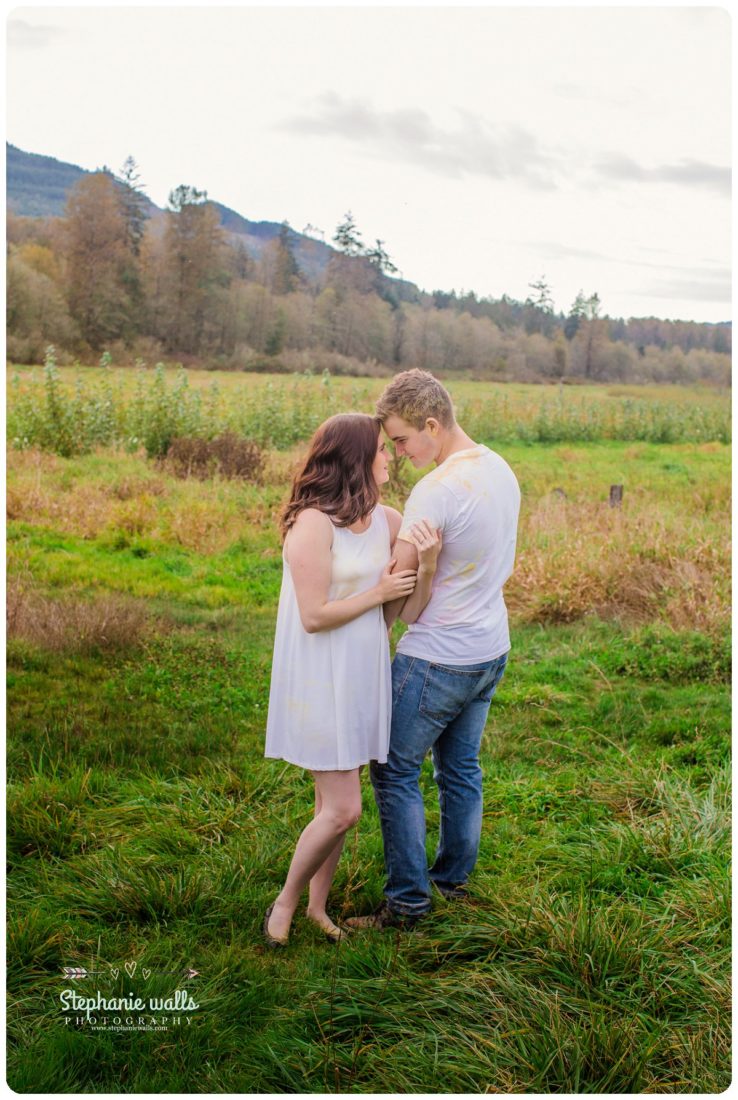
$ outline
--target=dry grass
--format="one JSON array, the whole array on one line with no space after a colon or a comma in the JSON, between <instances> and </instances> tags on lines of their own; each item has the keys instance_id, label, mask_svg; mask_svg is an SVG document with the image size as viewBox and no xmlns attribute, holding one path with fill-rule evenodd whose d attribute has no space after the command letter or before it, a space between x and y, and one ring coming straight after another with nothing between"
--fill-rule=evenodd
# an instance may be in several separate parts
<instances>
[{"instance_id":1,"label":"dry grass","mask_svg":"<svg viewBox=\"0 0 738 1100\"><path fill-rule=\"evenodd\" d=\"M695 479L684 495L664 496L660 486L629 494L621 510L592 499L582 478L572 480L571 470L579 470L578 452L559 447L554 454L568 463L567 499L543 489L550 477L535 464L526 472L527 486L521 519L516 569L505 591L510 612L517 621L570 622L591 614L639 622L658 619L677 629L719 630L728 623L730 598L729 515L730 484L726 481ZM300 445L287 452L266 451L261 487L216 477L206 481L178 479L162 471L154 475L141 459L127 456L112 478L109 463L91 457L89 474L69 466L64 460L37 452L9 452L8 518L88 539L121 534L130 539L145 538L205 555L222 553L251 530L275 530L277 514L305 448ZM404 483L384 494L387 502L400 508L410 486Z\"/></svg>"},{"instance_id":2,"label":"dry grass","mask_svg":"<svg viewBox=\"0 0 738 1100\"><path fill-rule=\"evenodd\" d=\"M154 531L158 523L160 510L154 499L146 493L139 496L134 496L112 504L108 511L106 526L124 532L129 535L138 536Z\"/></svg>"},{"instance_id":3,"label":"dry grass","mask_svg":"<svg viewBox=\"0 0 738 1100\"><path fill-rule=\"evenodd\" d=\"M729 544L727 530L722 538L708 537L700 525L670 519L647 508L620 511L600 502L570 502L552 493L521 518L519 546L514 573L504 592L509 609L519 621L571 622L590 613L638 622L659 619L678 629L716 630L726 625L729 619Z\"/></svg>"},{"instance_id":4,"label":"dry grass","mask_svg":"<svg viewBox=\"0 0 738 1100\"><path fill-rule=\"evenodd\" d=\"M211 554L224 551L242 535L246 526L244 518L221 501L195 500L185 501L171 510L168 517L167 526L170 538L187 549L202 554Z\"/></svg>"},{"instance_id":5,"label":"dry grass","mask_svg":"<svg viewBox=\"0 0 738 1100\"><path fill-rule=\"evenodd\" d=\"M246 501L240 484L216 477L203 481L195 479L181 480L166 472L152 477L126 474L111 481L104 470L93 479L72 478L65 474L65 460L37 452L19 452L10 450L8 458L8 474L12 484L7 487L6 508L8 519L48 528L56 532L93 540L119 531L131 538L147 537L158 541L173 542L197 553L211 554L223 551L239 538L249 525L275 524L277 507L250 490ZM269 453L264 477L267 486L285 485L300 455Z\"/></svg>"},{"instance_id":6,"label":"dry grass","mask_svg":"<svg viewBox=\"0 0 738 1100\"><path fill-rule=\"evenodd\" d=\"M284 487L285 498L292 479L298 471L307 453L307 444L300 444L290 450L281 451L269 450L265 452L265 463L263 473L263 484L267 485Z\"/></svg>"},{"instance_id":7,"label":"dry grass","mask_svg":"<svg viewBox=\"0 0 738 1100\"><path fill-rule=\"evenodd\" d=\"M167 483L163 478L153 477L131 477L125 476L118 481L111 485L109 489L110 494L119 500L124 501L144 495L159 497L165 494L167 490Z\"/></svg>"},{"instance_id":8,"label":"dry grass","mask_svg":"<svg viewBox=\"0 0 738 1100\"><path fill-rule=\"evenodd\" d=\"M47 482L30 485L21 483L7 488L6 503L8 519L50 527L58 531L89 539L97 537L110 521L114 506L107 492L99 486L88 484L80 484L67 491L57 490Z\"/></svg>"},{"instance_id":9,"label":"dry grass","mask_svg":"<svg viewBox=\"0 0 738 1100\"><path fill-rule=\"evenodd\" d=\"M16 576L9 581L7 590L6 613L7 637L21 640L52 651L83 653L118 650L133 647L142 641L149 627L149 620L142 604L129 598L107 595L87 599L71 596L56 599L47 597L34 588L26 577Z\"/></svg>"}]
</instances>

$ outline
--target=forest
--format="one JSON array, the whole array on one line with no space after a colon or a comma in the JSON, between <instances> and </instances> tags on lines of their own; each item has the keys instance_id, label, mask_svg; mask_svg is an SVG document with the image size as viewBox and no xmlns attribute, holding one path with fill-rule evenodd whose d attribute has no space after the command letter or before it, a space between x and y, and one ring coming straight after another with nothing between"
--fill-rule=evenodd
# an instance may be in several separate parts
<instances>
[{"instance_id":1,"label":"forest","mask_svg":"<svg viewBox=\"0 0 738 1100\"><path fill-rule=\"evenodd\" d=\"M382 240L366 246L350 211L336 229L330 249L317 237L299 235L285 222L277 236L263 243L258 255L222 224L220 212L204 191L182 184L170 193L167 210L159 212L144 195L135 162L130 157L117 176L107 169L83 176L69 192L64 217L8 216L7 355L13 363L41 363L48 345L54 345L59 363L87 362L106 351L115 365L167 361L211 369L294 373L308 369L346 375L381 376L412 367L473 379L525 382L602 382L730 385L731 325L608 316L596 291L580 291L566 314L554 311L551 289L543 276L532 279L527 299L480 297L473 292L423 291L399 277Z\"/></svg>"}]
</instances>

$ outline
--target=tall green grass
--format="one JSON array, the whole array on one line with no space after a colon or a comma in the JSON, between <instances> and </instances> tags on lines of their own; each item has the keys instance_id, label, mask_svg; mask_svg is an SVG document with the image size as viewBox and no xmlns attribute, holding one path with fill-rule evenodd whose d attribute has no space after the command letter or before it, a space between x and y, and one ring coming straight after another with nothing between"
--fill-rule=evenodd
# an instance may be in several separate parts
<instances>
[{"instance_id":1,"label":"tall green grass","mask_svg":"<svg viewBox=\"0 0 738 1100\"><path fill-rule=\"evenodd\" d=\"M483 746L485 812L482 848L469 903L436 902L433 916L414 933L359 934L335 951L299 915L288 952L273 956L260 943L261 916L284 876L296 835L310 816L310 782L296 769L262 758L263 717L268 693L270 617L214 625L208 616L122 660L47 654L11 645L11 782L8 795L10 1084L18 1091L411 1092L713 1092L725 1088L729 1078L728 702L723 662L712 681L673 645L677 692L649 662L638 665L644 635L606 626L517 630L510 669L492 711ZM200 1006L189 1029L153 1035L96 1033L62 1021L58 1007L62 965L104 972L75 984L87 996L99 988L149 997L167 983L155 973L193 967L200 974L190 985ZM364 785L364 818L348 842L332 893L331 908L338 915L364 908L382 898L381 841L371 793ZM422 776L432 849L439 821L430 766ZM136 958L136 982L115 983L108 967Z\"/></svg>"},{"instance_id":2,"label":"tall green grass","mask_svg":"<svg viewBox=\"0 0 738 1100\"><path fill-rule=\"evenodd\" d=\"M124 371L104 366L94 382L79 370L72 385L63 381L50 347L42 375L24 381L16 371L11 378L7 423L8 438L14 447L37 447L67 456L114 444L133 451L143 447L149 456L163 455L175 436L211 437L230 429L265 446L285 449L309 437L323 420L344 408L371 409L373 389L358 381L337 385L328 373L295 375L292 379L233 383L224 391L217 377L205 388L190 385L187 372L181 368L170 385L162 363L152 371L139 366L132 388ZM729 401L676 403L629 397L611 397L607 402L588 396L577 396L561 387L553 399L532 386L525 401L480 383L474 397L465 396L456 401L459 420L471 434L485 441L543 443L619 440L665 443L727 441L731 440Z\"/></svg>"}]
</instances>

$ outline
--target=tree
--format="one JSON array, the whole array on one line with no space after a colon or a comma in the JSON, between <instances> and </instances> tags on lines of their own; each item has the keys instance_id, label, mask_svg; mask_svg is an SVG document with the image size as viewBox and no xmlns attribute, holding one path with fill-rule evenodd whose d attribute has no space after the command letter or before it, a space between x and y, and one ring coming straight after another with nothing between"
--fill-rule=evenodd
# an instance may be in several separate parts
<instances>
[{"instance_id":1,"label":"tree","mask_svg":"<svg viewBox=\"0 0 738 1100\"><path fill-rule=\"evenodd\" d=\"M567 340L572 340L576 334L578 330L582 320L586 314L586 306L587 300L582 290L580 290L577 295L574 302L571 307L564 326L564 333Z\"/></svg>"},{"instance_id":2,"label":"tree","mask_svg":"<svg viewBox=\"0 0 738 1100\"><path fill-rule=\"evenodd\" d=\"M125 242L128 255L122 270L122 280L126 287L131 304L130 317L131 323L129 336L135 330L141 328L144 320L145 300L142 279L141 248L147 222L146 201L137 165L133 157L129 155L126 159L116 180L126 232Z\"/></svg>"},{"instance_id":3,"label":"tree","mask_svg":"<svg viewBox=\"0 0 738 1100\"><path fill-rule=\"evenodd\" d=\"M338 225L332 239L338 250L344 255L354 257L364 255L365 251L364 246L354 220L352 213L348 211L344 217L344 221Z\"/></svg>"},{"instance_id":4,"label":"tree","mask_svg":"<svg viewBox=\"0 0 738 1100\"><path fill-rule=\"evenodd\" d=\"M525 302L523 317L524 326L528 334L541 333L548 335L554 327L553 300L550 288L545 280L544 275L538 281L528 284L529 288L534 291L534 295L529 295Z\"/></svg>"},{"instance_id":5,"label":"tree","mask_svg":"<svg viewBox=\"0 0 738 1100\"><path fill-rule=\"evenodd\" d=\"M170 193L164 241L164 290L165 308L160 322L162 335L170 351L176 351L197 355L212 349L219 341L222 329L218 315L218 293L229 281L224 237L217 210L207 199L207 193L187 185L181 185Z\"/></svg>"},{"instance_id":6,"label":"tree","mask_svg":"<svg viewBox=\"0 0 738 1100\"><path fill-rule=\"evenodd\" d=\"M146 202L137 164L133 157L129 155L126 159L117 178L120 189L121 203L126 228L128 248L135 257L139 257L141 244L144 235L147 216L145 208Z\"/></svg>"},{"instance_id":7,"label":"tree","mask_svg":"<svg viewBox=\"0 0 738 1100\"><path fill-rule=\"evenodd\" d=\"M535 293L526 299L526 304L548 313L553 313L554 303L550 287L545 280L545 276L541 276L540 280L527 284Z\"/></svg>"},{"instance_id":8,"label":"tree","mask_svg":"<svg viewBox=\"0 0 738 1100\"><path fill-rule=\"evenodd\" d=\"M23 362L37 362L43 360L44 350L51 342L69 348L79 341L79 335L69 313L63 293L55 278L56 260L47 248L37 245L27 244L19 248L11 248L7 265L6 290L7 354L12 360Z\"/></svg>"},{"instance_id":9,"label":"tree","mask_svg":"<svg viewBox=\"0 0 738 1100\"><path fill-rule=\"evenodd\" d=\"M274 244L274 260L272 282L272 290L275 294L284 295L296 290L300 282L300 271L294 255L290 227L286 221L282 223L279 235Z\"/></svg>"},{"instance_id":10,"label":"tree","mask_svg":"<svg viewBox=\"0 0 738 1100\"><path fill-rule=\"evenodd\" d=\"M66 206L65 245L67 296L70 312L79 325L83 337L93 349L99 349L106 343L124 336L131 328L133 305L125 277L131 254L128 248L128 234L116 186L111 176L105 172L83 176L70 192Z\"/></svg>"},{"instance_id":11,"label":"tree","mask_svg":"<svg viewBox=\"0 0 738 1100\"><path fill-rule=\"evenodd\" d=\"M384 248L384 243L381 239L376 239L374 247L366 250L365 255L367 260L371 264L382 274L393 274L399 270L392 262L388 254Z\"/></svg>"},{"instance_id":12,"label":"tree","mask_svg":"<svg viewBox=\"0 0 738 1100\"><path fill-rule=\"evenodd\" d=\"M374 246L367 248L363 243L352 213L348 211L337 228L332 238L337 250L330 258L327 273L327 283L335 287L340 298L349 289L361 294L376 293L395 309L399 307L399 300L386 278L387 274L396 273L398 269L391 260L382 240L376 238Z\"/></svg>"},{"instance_id":13,"label":"tree","mask_svg":"<svg viewBox=\"0 0 738 1100\"><path fill-rule=\"evenodd\" d=\"M605 323L599 319L601 302L597 291L586 297L580 289L572 306L564 327L565 336L570 340L576 339L577 357L582 360L583 373L586 378L592 377L596 347L603 340Z\"/></svg>"}]
</instances>

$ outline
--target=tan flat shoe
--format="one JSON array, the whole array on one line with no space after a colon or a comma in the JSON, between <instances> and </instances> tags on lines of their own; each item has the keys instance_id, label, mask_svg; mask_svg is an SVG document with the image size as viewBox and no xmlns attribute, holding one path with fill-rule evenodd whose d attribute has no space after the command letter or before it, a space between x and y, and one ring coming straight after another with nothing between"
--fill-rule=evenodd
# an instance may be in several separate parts
<instances>
[{"instance_id":1,"label":"tan flat shoe","mask_svg":"<svg viewBox=\"0 0 738 1100\"><path fill-rule=\"evenodd\" d=\"M319 928L330 943L337 944L348 937L349 931L347 928L343 928L333 923L333 927L329 928L314 919L308 914L307 915L309 920Z\"/></svg>"},{"instance_id":2,"label":"tan flat shoe","mask_svg":"<svg viewBox=\"0 0 738 1100\"><path fill-rule=\"evenodd\" d=\"M274 949L284 948L288 945L289 936L282 939L275 938L270 934L268 928L269 922L274 906L273 902L266 911L263 924L263 932L264 938L268 946Z\"/></svg>"}]
</instances>

